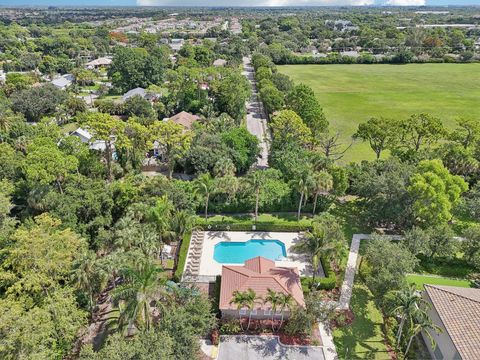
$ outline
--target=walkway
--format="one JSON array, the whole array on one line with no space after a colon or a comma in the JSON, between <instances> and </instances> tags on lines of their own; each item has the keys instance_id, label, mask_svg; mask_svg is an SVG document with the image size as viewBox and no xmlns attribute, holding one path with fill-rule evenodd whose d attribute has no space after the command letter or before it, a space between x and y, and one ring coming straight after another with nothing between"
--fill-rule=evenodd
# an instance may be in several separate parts
<instances>
[{"instance_id":1,"label":"walkway","mask_svg":"<svg viewBox=\"0 0 480 360\"><path fill-rule=\"evenodd\" d=\"M323 347L307 346L286 346L279 343L277 336L249 336L240 335L236 336L222 336L220 341L219 348L218 360L308 360L326 360L324 354Z\"/></svg>"},{"instance_id":2,"label":"walkway","mask_svg":"<svg viewBox=\"0 0 480 360\"><path fill-rule=\"evenodd\" d=\"M251 57L243 57L243 70L242 74L247 77L251 85L252 93L250 100L248 100L246 104L247 112L246 123L248 131L259 139L261 150L259 158L257 160L257 166L260 168L264 168L268 167L268 160L269 148L270 134L267 123L266 115L264 109L263 104L259 99L258 92L254 75L254 70L251 64Z\"/></svg>"},{"instance_id":3,"label":"walkway","mask_svg":"<svg viewBox=\"0 0 480 360\"><path fill-rule=\"evenodd\" d=\"M371 238L371 234L353 234L352 240L345 273L344 281L342 285L340 298L338 308L340 310L348 310L352 293L354 282L355 275L357 271L357 265L359 249L361 240L367 240ZM404 237L397 235L385 235L392 240L402 240Z\"/></svg>"}]
</instances>

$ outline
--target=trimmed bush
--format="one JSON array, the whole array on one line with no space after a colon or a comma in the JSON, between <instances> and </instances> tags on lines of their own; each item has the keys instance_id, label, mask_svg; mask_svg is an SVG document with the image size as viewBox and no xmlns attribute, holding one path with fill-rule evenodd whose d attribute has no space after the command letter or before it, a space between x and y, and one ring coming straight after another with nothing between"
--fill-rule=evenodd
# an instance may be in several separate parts
<instances>
[{"instance_id":1,"label":"trimmed bush","mask_svg":"<svg viewBox=\"0 0 480 360\"><path fill-rule=\"evenodd\" d=\"M186 232L183 237L178 254L178 257L177 266L175 270L174 276L174 280L179 281L180 281L183 274L189 246L191 237L191 232Z\"/></svg>"},{"instance_id":2,"label":"trimmed bush","mask_svg":"<svg viewBox=\"0 0 480 360\"><path fill-rule=\"evenodd\" d=\"M331 268L328 260L323 258L322 257L321 261L326 277L324 278L317 277L314 284L313 277L302 277L301 280L302 289L304 294L308 294L311 290L313 288L317 290L331 290L335 288L337 284L337 280L335 272Z\"/></svg>"}]
</instances>

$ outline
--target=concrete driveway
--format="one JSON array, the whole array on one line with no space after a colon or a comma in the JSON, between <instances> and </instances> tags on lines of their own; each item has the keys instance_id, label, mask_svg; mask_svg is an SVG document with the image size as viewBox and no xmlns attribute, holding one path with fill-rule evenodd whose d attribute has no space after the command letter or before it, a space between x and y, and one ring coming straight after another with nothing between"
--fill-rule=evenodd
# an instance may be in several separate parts
<instances>
[{"instance_id":1,"label":"concrete driveway","mask_svg":"<svg viewBox=\"0 0 480 360\"><path fill-rule=\"evenodd\" d=\"M220 340L218 357L217 360L325 360L322 347L300 346L285 346L280 344L277 336L247 336L240 335L236 336L222 336Z\"/></svg>"}]
</instances>

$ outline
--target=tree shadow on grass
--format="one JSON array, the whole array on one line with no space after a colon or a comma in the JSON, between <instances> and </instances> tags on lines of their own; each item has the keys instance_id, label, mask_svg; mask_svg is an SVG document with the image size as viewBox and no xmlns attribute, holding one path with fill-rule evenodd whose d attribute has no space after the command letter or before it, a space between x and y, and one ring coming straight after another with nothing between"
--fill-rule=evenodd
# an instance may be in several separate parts
<instances>
[{"instance_id":1,"label":"tree shadow on grass","mask_svg":"<svg viewBox=\"0 0 480 360\"><path fill-rule=\"evenodd\" d=\"M351 309L355 315L355 319L351 325L336 330L336 342L337 350L341 358L356 359L368 359L383 358L383 353L387 359L388 355L384 348L381 330L381 322L376 322L371 311L373 298L370 292L363 286L356 285L354 288L351 303ZM357 350L358 345L362 346L363 350Z\"/></svg>"}]
</instances>

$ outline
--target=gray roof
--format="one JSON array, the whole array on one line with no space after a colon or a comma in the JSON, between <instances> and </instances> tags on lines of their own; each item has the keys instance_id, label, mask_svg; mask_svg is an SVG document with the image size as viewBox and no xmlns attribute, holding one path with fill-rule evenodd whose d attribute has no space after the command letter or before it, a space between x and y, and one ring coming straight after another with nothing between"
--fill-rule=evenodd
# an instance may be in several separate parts
<instances>
[{"instance_id":1,"label":"gray roof","mask_svg":"<svg viewBox=\"0 0 480 360\"><path fill-rule=\"evenodd\" d=\"M146 95L146 90L143 88L140 87L130 90L127 92L122 96L122 100L125 101L130 98L134 96L141 96L143 99Z\"/></svg>"},{"instance_id":2,"label":"gray roof","mask_svg":"<svg viewBox=\"0 0 480 360\"><path fill-rule=\"evenodd\" d=\"M71 85L71 84L74 79L73 75L69 74L65 74L65 75L58 77L51 81L52 84L57 87L62 89Z\"/></svg>"}]
</instances>

